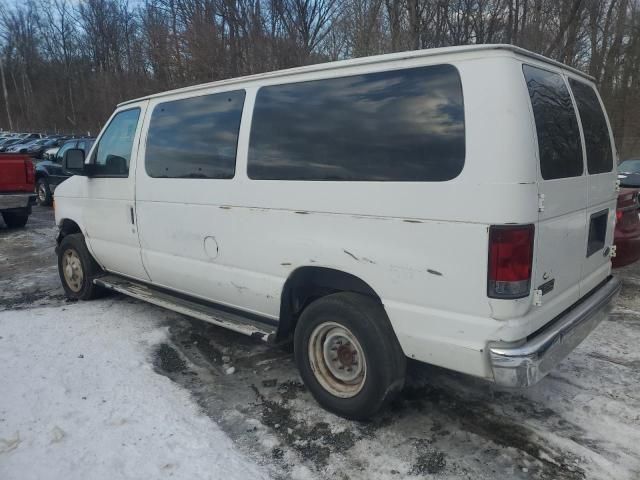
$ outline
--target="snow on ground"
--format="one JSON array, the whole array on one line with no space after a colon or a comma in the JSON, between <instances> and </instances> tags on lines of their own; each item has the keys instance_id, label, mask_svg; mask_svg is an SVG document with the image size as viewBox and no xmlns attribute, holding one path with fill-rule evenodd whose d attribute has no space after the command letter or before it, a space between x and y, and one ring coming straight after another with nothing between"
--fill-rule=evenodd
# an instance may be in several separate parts
<instances>
[{"instance_id":1,"label":"snow on ground","mask_svg":"<svg viewBox=\"0 0 640 480\"><path fill-rule=\"evenodd\" d=\"M158 321L156 308L112 298L88 303L68 304L64 306L0 312L0 480L52 479L87 480L183 478L198 479L258 479L266 477L262 468L243 456L216 424L201 412L188 393L170 380L154 371L150 355L151 347L166 338L166 328Z\"/></svg>"}]
</instances>

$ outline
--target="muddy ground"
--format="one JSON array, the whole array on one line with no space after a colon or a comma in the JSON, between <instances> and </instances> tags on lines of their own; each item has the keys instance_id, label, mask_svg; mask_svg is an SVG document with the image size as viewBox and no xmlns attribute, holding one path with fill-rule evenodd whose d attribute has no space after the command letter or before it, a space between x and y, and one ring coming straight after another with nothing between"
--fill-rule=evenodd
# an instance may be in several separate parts
<instances>
[{"instance_id":1,"label":"muddy ground","mask_svg":"<svg viewBox=\"0 0 640 480\"><path fill-rule=\"evenodd\" d=\"M618 271L625 284L613 316L603 324L541 383L526 391L508 391L481 380L427 365L410 362L407 386L391 407L369 423L348 422L320 409L300 382L289 347L272 347L252 339L158 308L158 321L169 327L169 340L153 347L148 359L158 374L166 376L187 390L203 411L224 429L241 451L263 466L275 478L373 479L378 478L561 479L640 479L640 265ZM25 229L9 230L0 222L0 310L27 309L65 303L56 270L55 233L52 209L36 207ZM114 294L104 301L118 301L130 306L131 315L135 315L137 301Z\"/></svg>"}]
</instances>

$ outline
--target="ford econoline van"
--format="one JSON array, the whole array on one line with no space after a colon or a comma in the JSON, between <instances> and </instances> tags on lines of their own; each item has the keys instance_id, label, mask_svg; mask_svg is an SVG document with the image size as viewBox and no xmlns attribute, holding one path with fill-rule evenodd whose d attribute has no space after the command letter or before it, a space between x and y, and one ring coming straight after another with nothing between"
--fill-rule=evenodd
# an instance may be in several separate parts
<instances>
[{"instance_id":1,"label":"ford econoline van","mask_svg":"<svg viewBox=\"0 0 640 480\"><path fill-rule=\"evenodd\" d=\"M404 387L406 357L514 387L526 387L539 381L606 317L621 286L611 274L616 198L615 150L610 125L592 79L577 70L513 46L484 45L398 53L285 70L180 89L122 103L116 109L87 155L73 148L64 154L64 167L78 174L61 184L55 192L59 272L67 296L89 300L102 288L110 289L269 342L293 340L295 359L305 384L321 405L342 416L358 419L370 417Z\"/></svg>"}]
</instances>

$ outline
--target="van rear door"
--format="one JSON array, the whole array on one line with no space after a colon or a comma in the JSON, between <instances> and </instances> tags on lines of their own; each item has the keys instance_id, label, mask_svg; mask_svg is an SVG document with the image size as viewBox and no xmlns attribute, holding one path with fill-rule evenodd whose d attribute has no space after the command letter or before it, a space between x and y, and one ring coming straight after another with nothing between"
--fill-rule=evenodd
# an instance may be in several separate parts
<instances>
[{"instance_id":1,"label":"van rear door","mask_svg":"<svg viewBox=\"0 0 640 480\"><path fill-rule=\"evenodd\" d=\"M599 99L593 87L584 82L566 78L563 74L528 65L522 65L530 97L538 143L539 168L538 173L539 211L537 230L534 277L532 283L533 289L539 291L543 303L562 295L560 302L564 309L586 294L606 278L610 272L609 249L612 244L615 216L615 175L613 171L613 153L609 128Z\"/></svg>"},{"instance_id":2,"label":"van rear door","mask_svg":"<svg viewBox=\"0 0 640 480\"><path fill-rule=\"evenodd\" d=\"M580 284L587 237L586 207L587 203L587 177L584 171L583 155L578 120L566 82L562 74L525 64L523 70L530 98L537 137L539 162L538 177L538 206L539 213L536 238L535 265L532 282L533 289L541 291L543 303L562 295L561 304L566 308L580 299Z\"/></svg>"},{"instance_id":3,"label":"van rear door","mask_svg":"<svg viewBox=\"0 0 640 480\"><path fill-rule=\"evenodd\" d=\"M614 169L614 152L611 133L603 107L594 86L577 79L569 78L569 85L573 95L583 133L587 170L587 207L586 216L588 232L586 253L582 263L581 284L580 288L581 296L587 294L610 274L610 247L613 243L617 194L615 187L617 175Z\"/></svg>"}]
</instances>

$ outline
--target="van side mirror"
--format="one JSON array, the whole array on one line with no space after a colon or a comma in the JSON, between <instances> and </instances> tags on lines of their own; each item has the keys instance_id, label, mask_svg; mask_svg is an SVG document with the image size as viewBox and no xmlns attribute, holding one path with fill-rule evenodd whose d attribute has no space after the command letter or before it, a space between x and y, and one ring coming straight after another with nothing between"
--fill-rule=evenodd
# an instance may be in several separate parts
<instances>
[{"instance_id":1,"label":"van side mirror","mask_svg":"<svg viewBox=\"0 0 640 480\"><path fill-rule=\"evenodd\" d=\"M62 163L63 168L68 171L76 175L86 176L84 160L85 160L85 155L83 150L79 149L70 149L65 151L63 156Z\"/></svg>"}]
</instances>

